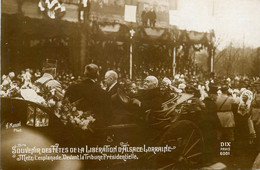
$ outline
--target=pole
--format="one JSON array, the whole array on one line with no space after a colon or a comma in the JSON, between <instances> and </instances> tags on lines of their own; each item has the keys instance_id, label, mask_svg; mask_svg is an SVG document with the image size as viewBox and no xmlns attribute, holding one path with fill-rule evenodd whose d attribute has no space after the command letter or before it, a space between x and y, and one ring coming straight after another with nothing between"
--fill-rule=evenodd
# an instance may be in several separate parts
<instances>
[{"instance_id":1,"label":"pole","mask_svg":"<svg viewBox=\"0 0 260 170\"><path fill-rule=\"evenodd\" d=\"M132 80L132 42L131 40L130 47L130 80Z\"/></svg>"},{"instance_id":2,"label":"pole","mask_svg":"<svg viewBox=\"0 0 260 170\"><path fill-rule=\"evenodd\" d=\"M212 48L211 53L211 72L214 72L214 48Z\"/></svg>"},{"instance_id":3,"label":"pole","mask_svg":"<svg viewBox=\"0 0 260 170\"><path fill-rule=\"evenodd\" d=\"M132 61L133 63L132 58L133 58L132 54L133 48L132 49L133 41L133 37L135 32L132 28L129 32L130 32L130 79L131 81L133 77L132 72Z\"/></svg>"},{"instance_id":4,"label":"pole","mask_svg":"<svg viewBox=\"0 0 260 170\"><path fill-rule=\"evenodd\" d=\"M176 72L176 49L174 46L173 51L173 61L172 65L173 71L173 76L175 76Z\"/></svg>"},{"instance_id":5,"label":"pole","mask_svg":"<svg viewBox=\"0 0 260 170\"><path fill-rule=\"evenodd\" d=\"M229 74L230 74L232 70L231 65L231 61L232 47L232 41L230 44L230 52L227 65L227 76L229 76Z\"/></svg>"},{"instance_id":6,"label":"pole","mask_svg":"<svg viewBox=\"0 0 260 170\"><path fill-rule=\"evenodd\" d=\"M245 34L243 34L243 45L242 58L242 73L244 77L244 69L245 59L244 61L245 57L244 58L245 54L245 52L244 54L245 48L244 42L245 40Z\"/></svg>"}]
</instances>

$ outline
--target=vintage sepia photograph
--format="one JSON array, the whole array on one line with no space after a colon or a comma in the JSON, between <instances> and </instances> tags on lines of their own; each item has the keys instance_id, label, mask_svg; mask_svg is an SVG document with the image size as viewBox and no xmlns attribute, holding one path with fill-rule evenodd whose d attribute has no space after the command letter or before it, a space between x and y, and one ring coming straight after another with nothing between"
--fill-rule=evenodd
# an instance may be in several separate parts
<instances>
[{"instance_id":1,"label":"vintage sepia photograph","mask_svg":"<svg viewBox=\"0 0 260 170\"><path fill-rule=\"evenodd\" d=\"M1 0L1 20L0 113L1 129L0 170L83 170L92 169L175 170L223 170L260 169L260 0Z\"/></svg>"}]
</instances>

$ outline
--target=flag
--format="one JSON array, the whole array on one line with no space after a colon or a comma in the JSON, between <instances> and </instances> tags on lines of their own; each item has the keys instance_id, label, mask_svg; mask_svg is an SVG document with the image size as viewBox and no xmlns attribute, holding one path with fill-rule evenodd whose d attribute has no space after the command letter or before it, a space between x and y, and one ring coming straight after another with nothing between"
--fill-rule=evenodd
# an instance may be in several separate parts
<instances>
[{"instance_id":1,"label":"flag","mask_svg":"<svg viewBox=\"0 0 260 170\"><path fill-rule=\"evenodd\" d=\"M136 22L136 14L137 6L129 5L125 5L125 11L124 20L130 22Z\"/></svg>"}]
</instances>

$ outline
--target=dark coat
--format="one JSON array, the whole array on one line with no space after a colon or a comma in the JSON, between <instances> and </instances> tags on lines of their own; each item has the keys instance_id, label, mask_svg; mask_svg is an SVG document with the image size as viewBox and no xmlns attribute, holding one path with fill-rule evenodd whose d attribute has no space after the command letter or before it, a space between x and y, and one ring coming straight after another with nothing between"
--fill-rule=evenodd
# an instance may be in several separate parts
<instances>
[{"instance_id":1,"label":"dark coat","mask_svg":"<svg viewBox=\"0 0 260 170\"><path fill-rule=\"evenodd\" d=\"M164 102L165 102L172 98L173 97L172 93L173 91L168 87L166 88L162 88L161 90L161 94L163 101Z\"/></svg>"},{"instance_id":2,"label":"dark coat","mask_svg":"<svg viewBox=\"0 0 260 170\"><path fill-rule=\"evenodd\" d=\"M89 79L87 79L78 84L70 86L64 96L69 98L70 102L75 102L73 101L81 100L77 106L78 109L84 111L89 110L93 112L94 114L94 118L97 120L93 123L97 126L100 127L108 124L111 112L111 102L110 98L108 94L105 90L101 89L101 87Z\"/></svg>"},{"instance_id":3,"label":"dark coat","mask_svg":"<svg viewBox=\"0 0 260 170\"><path fill-rule=\"evenodd\" d=\"M162 98L159 87L154 89L148 90L143 91L140 97L139 98L140 102L141 100L141 110L145 112L147 110L160 110L162 105L163 100L162 99Z\"/></svg>"},{"instance_id":4,"label":"dark coat","mask_svg":"<svg viewBox=\"0 0 260 170\"><path fill-rule=\"evenodd\" d=\"M117 89L119 88L119 84L117 83L109 90L111 91L108 91L109 96L111 96L117 93Z\"/></svg>"},{"instance_id":5,"label":"dark coat","mask_svg":"<svg viewBox=\"0 0 260 170\"><path fill-rule=\"evenodd\" d=\"M155 11L149 11L148 13L148 17L150 20L150 22L154 22L156 19L156 15Z\"/></svg>"},{"instance_id":6,"label":"dark coat","mask_svg":"<svg viewBox=\"0 0 260 170\"><path fill-rule=\"evenodd\" d=\"M202 113L202 120L200 124L198 125L200 126L204 137L205 145L205 158L204 156L205 162L212 162L213 160L216 156L218 152L218 147L219 145L217 137L217 130L222 127L221 126L220 121L217 115L217 107L216 103L210 98L208 97L204 99L205 108L203 112Z\"/></svg>"},{"instance_id":7,"label":"dark coat","mask_svg":"<svg viewBox=\"0 0 260 170\"><path fill-rule=\"evenodd\" d=\"M218 110L217 105L211 98L207 97L206 97L203 102L205 103L205 111L203 116L202 114L202 120L206 122L203 123L210 124L212 124L209 126L215 129L220 128L221 126L217 113Z\"/></svg>"},{"instance_id":8,"label":"dark coat","mask_svg":"<svg viewBox=\"0 0 260 170\"><path fill-rule=\"evenodd\" d=\"M144 10L141 15L142 21L144 25L147 25L148 17L148 12Z\"/></svg>"},{"instance_id":9,"label":"dark coat","mask_svg":"<svg viewBox=\"0 0 260 170\"><path fill-rule=\"evenodd\" d=\"M127 106L121 102L117 94L117 91L119 87L120 89L120 85L117 83L112 87L110 91L108 91L108 94L111 98L112 107L111 105L112 111L111 120L111 124L115 125L118 124L129 124L134 123L136 118L135 117L132 112L128 110Z\"/></svg>"}]
</instances>

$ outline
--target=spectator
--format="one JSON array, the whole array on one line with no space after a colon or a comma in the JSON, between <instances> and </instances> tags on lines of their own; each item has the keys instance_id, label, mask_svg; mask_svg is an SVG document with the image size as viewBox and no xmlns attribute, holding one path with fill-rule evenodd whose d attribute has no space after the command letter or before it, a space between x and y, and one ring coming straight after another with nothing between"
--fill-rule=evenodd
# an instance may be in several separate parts
<instances>
[{"instance_id":1,"label":"spectator","mask_svg":"<svg viewBox=\"0 0 260 170\"><path fill-rule=\"evenodd\" d=\"M225 86L221 88L222 94L218 97L216 102L218 109L218 116L220 120L222 128L219 134L219 140L224 141L234 141L234 129L235 125L234 116L232 109L232 105L234 104L234 100L233 97L229 96L228 93L228 88L229 87Z\"/></svg>"},{"instance_id":2,"label":"spectator","mask_svg":"<svg viewBox=\"0 0 260 170\"><path fill-rule=\"evenodd\" d=\"M205 140L205 148L206 146L205 152L206 150L205 157L204 156L206 163L209 163L215 161L213 160L216 156L218 151L218 145L219 147L217 136L217 130L221 128L221 125L219 119L217 115L217 107L216 103L217 95L217 87L213 86L211 86L209 90L209 96L204 99L203 101L205 105L205 108L203 113L202 114L202 120L201 124L202 128L202 131L204 135Z\"/></svg>"},{"instance_id":3,"label":"spectator","mask_svg":"<svg viewBox=\"0 0 260 170\"><path fill-rule=\"evenodd\" d=\"M148 24L148 8L145 8L145 11L144 9L141 15L143 26L147 26Z\"/></svg>"},{"instance_id":4,"label":"spectator","mask_svg":"<svg viewBox=\"0 0 260 170\"><path fill-rule=\"evenodd\" d=\"M156 19L156 13L152 7L148 13L148 18L150 22L150 26L153 27L155 27Z\"/></svg>"},{"instance_id":5,"label":"spectator","mask_svg":"<svg viewBox=\"0 0 260 170\"><path fill-rule=\"evenodd\" d=\"M55 95L59 101L60 100L63 98L62 88L60 82L58 82L58 81L54 79L55 73L54 74L53 70L46 68L48 69L43 69L44 74L40 78L35 81L36 84L40 84L41 88L43 93L47 93L51 90L55 90Z\"/></svg>"},{"instance_id":6,"label":"spectator","mask_svg":"<svg viewBox=\"0 0 260 170\"><path fill-rule=\"evenodd\" d=\"M162 81L161 88L161 92L163 100L164 101L166 101L173 97L175 92L176 92L175 87L171 85L171 83L170 78L169 80L166 76Z\"/></svg>"}]
</instances>

